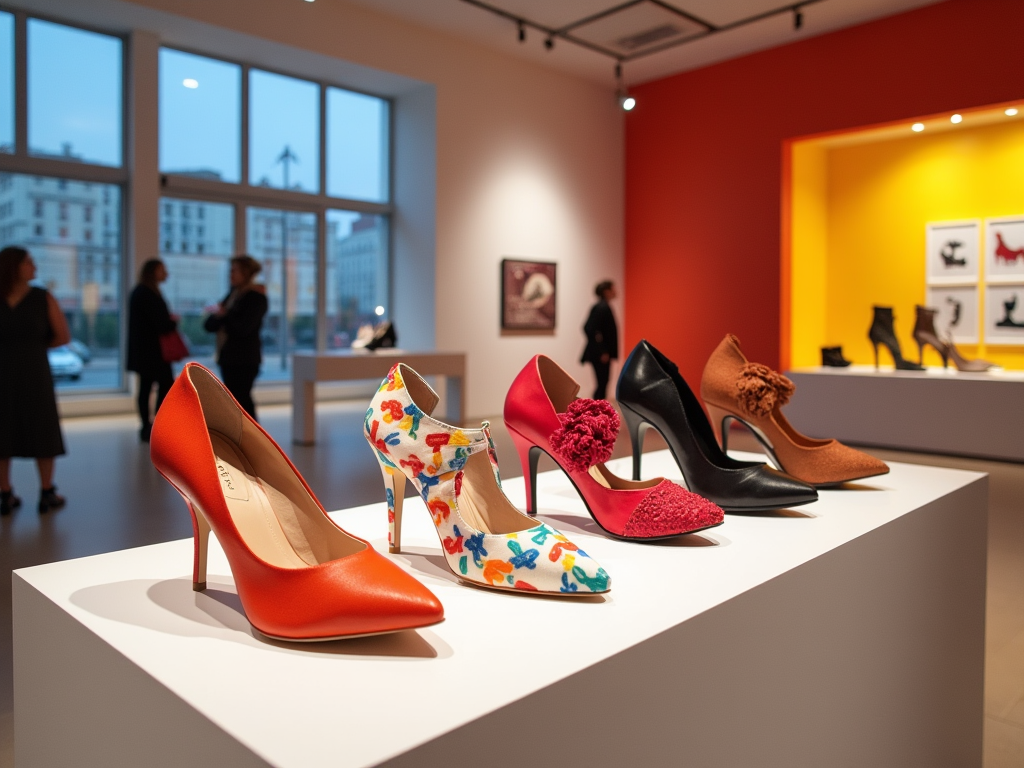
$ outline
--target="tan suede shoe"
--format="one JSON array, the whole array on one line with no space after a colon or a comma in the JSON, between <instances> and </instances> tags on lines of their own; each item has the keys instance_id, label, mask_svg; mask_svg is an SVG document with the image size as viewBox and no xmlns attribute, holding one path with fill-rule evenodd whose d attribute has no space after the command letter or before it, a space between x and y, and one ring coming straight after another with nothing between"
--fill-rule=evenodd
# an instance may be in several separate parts
<instances>
[{"instance_id":1,"label":"tan suede shoe","mask_svg":"<svg viewBox=\"0 0 1024 768\"><path fill-rule=\"evenodd\" d=\"M783 415L781 407L789 402L796 388L788 378L764 365L748 362L740 348L739 341L734 335L727 335L712 354L704 370L701 383L701 396L708 409L715 434L726 451L730 420L739 421L751 429L780 469L794 477L818 487L828 486L888 473L890 469L884 462L832 439L812 439L798 432Z\"/></svg>"}]
</instances>

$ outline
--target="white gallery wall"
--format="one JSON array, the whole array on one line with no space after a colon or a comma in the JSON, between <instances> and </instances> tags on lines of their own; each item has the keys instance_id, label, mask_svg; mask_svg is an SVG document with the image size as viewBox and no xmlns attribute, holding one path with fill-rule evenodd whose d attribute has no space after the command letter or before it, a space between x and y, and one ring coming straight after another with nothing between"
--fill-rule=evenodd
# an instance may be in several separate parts
<instances>
[{"instance_id":1,"label":"white gallery wall","mask_svg":"<svg viewBox=\"0 0 1024 768\"><path fill-rule=\"evenodd\" d=\"M581 328L593 299L592 287L602 279L623 280L623 114L616 104L610 71L606 87L487 49L474 43L337 0L78 0L24 0L17 4L32 11L108 27L113 19L137 32L141 29L169 44L220 55L309 76L329 56L344 74L337 83L396 97L395 216L396 260L394 315L402 346L426 346L468 352L467 413L473 416L500 415L505 390L522 365L536 352L551 355L580 380L587 395L593 384L592 374L577 362L585 341ZM500 261L504 256L558 262L557 330L552 335L503 334L500 327ZM434 141L437 166L418 162L430 153L424 143ZM437 189L433 206L424 203L432 188Z\"/></svg>"}]
</instances>

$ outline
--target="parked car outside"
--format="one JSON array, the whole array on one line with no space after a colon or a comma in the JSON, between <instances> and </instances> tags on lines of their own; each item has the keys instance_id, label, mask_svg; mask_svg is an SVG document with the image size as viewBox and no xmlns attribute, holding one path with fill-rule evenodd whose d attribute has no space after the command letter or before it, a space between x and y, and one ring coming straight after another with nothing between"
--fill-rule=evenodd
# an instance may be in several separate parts
<instances>
[{"instance_id":1,"label":"parked car outside","mask_svg":"<svg viewBox=\"0 0 1024 768\"><path fill-rule=\"evenodd\" d=\"M66 378L73 380L78 380L83 372L84 364L81 358L67 346L48 349L48 357L52 375L55 379Z\"/></svg>"},{"instance_id":2,"label":"parked car outside","mask_svg":"<svg viewBox=\"0 0 1024 768\"><path fill-rule=\"evenodd\" d=\"M91 359L91 349L85 344L77 339L73 339L66 346L81 359L83 363L89 363Z\"/></svg>"}]
</instances>

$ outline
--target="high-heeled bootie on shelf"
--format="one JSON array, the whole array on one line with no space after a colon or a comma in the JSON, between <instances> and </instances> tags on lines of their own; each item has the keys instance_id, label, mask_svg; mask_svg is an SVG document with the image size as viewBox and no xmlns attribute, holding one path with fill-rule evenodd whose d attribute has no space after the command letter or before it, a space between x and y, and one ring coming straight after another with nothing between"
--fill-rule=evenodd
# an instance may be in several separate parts
<instances>
[{"instance_id":1,"label":"high-heeled bootie on shelf","mask_svg":"<svg viewBox=\"0 0 1024 768\"><path fill-rule=\"evenodd\" d=\"M381 466L388 506L390 548L393 553L401 552L401 530L405 482L409 479L424 501L436 527L448 567L462 580L495 589L564 595L583 595L609 591L611 579L602 567L557 530L522 513L503 494L497 468L497 458L487 422L479 429L460 429L431 417L439 396L409 367L400 363L393 368L373 398L364 420L364 433Z\"/></svg>"},{"instance_id":2,"label":"high-heeled bootie on shelf","mask_svg":"<svg viewBox=\"0 0 1024 768\"><path fill-rule=\"evenodd\" d=\"M941 356L944 368L948 367L948 352L946 343L941 341L933 323L938 310L915 305L916 316L913 337L919 349L919 365L924 366L923 351L926 346L932 346Z\"/></svg>"},{"instance_id":3,"label":"high-heeled bootie on shelf","mask_svg":"<svg viewBox=\"0 0 1024 768\"><path fill-rule=\"evenodd\" d=\"M872 324L869 330L869 338L873 345L875 358L875 368L879 368L878 348L880 344L888 348L893 358L896 370L906 370L923 371L924 367L904 359L900 346L894 330L894 319L892 307L873 306L874 314Z\"/></svg>"},{"instance_id":4,"label":"high-heeled bootie on shelf","mask_svg":"<svg viewBox=\"0 0 1024 768\"><path fill-rule=\"evenodd\" d=\"M727 456L720 448L704 410L673 362L646 340L640 340L624 364L617 383L616 398L628 427L633 449L633 480L640 480L643 438L647 429L654 428L665 440L683 475L687 488L717 504L727 512L760 511L806 504L817 500L818 494L813 487L760 462L739 461Z\"/></svg>"},{"instance_id":5,"label":"high-heeled bootie on shelf","mask_svg":"<svg viewBox=\"0 0 1024 768\"><path fill-rule=\"evenodd\" d=\"M884 462L832 439L814 439L801 434L788 422L781 409L795 393L795 386L788 378L764 365L747 361L735 336L727 335L714 351L704 369L701 384L701 396L708 409L712 424L723 450L728 449L728 431L730 422L737 421L748 427L765 449L779 469L796 478L817 487L826 487L887 473L889 469Z\"/></svg>"},{"instance_id":6,"label":"high-heeled bootie on shelf","mask_svg":"<svg viewBox=\"0 0 1024 768\"><path fill-rule=\"evenodd\" d=\"M631 482L616 476L604 464L611 456L620 424L619 416L608 402L576 398L580 385L550 358L539 354L531 360L515 379L507 394L504 407L504 420L520 456L526 483L528 513L537 513L536 472L540 452L548 453L569 477L595 521L609 534L623 539L650 540L694 532L722 524L723 510L714 503L663 478Z\"/></svg>"},{"instance_id":7,"label":"high-heeled bootie on shelf","mask_svg":"<svg viewBox=\"0 0 1024 768\"><path fill-rule=\"evenodd\" d=\"M279 446L239 405L213 373L197 363L188 363L164 400L154 422L150 453L155 467L183 497L192 517L194 536L193 589L205 590L208 538L212 529L227 556L238 594L248 620L261 634L288 641L317 641L385 633L437 624L443 619L443 607L425 586L362 540L344 531L330 518Z\"/></svg>"},{"instance_id":8,"label":"high-heeled bootie on shelf","mask_svg":"<svg viewBox=\"0 0 1024 768\"><path fill-rule=\"evenodd\" d=\"M847 367L851 365L851 361L844 358L841 346L833 347L821 347L822 367Z\"/></svg>"}]
</instances>

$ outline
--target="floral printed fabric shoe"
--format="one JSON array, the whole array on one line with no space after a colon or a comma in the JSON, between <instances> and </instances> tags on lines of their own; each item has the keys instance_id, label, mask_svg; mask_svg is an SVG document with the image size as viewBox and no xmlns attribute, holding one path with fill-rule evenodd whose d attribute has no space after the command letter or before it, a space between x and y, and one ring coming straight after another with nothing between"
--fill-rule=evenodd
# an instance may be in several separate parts
<instances>
[{"instance_id":1,"label":"floral printed fabric shoe","mask_svg":"<svg viewBox=\"0 0 1024 768\"><path fill-rule=\"evenodd\" d=\"M364 433L380 463L388 505L390 552L401 552L400 534L405 482L411 480L433 518L450 570L462 579L490 588L567 595L601 593L610 590L610 577L604 569L557 530L526 515L513 506L501 489L496 456L486 421L481 429L460 429L430 418L439 397L414 370L400 363L391 370L371 402L364 420Z\"/></svg>"}]
</instances>

